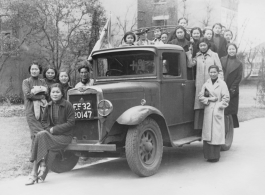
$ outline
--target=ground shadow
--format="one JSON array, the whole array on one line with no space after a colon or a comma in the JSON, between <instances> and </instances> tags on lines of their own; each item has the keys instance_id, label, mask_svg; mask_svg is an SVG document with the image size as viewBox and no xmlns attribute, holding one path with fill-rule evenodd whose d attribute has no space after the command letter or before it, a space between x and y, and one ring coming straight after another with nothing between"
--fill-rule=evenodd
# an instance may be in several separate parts
<instances>
[{"instance_id":1,"label":"ground shadow","mask_svg":"<svg viewBox=\"0 0 265 195\"><path fill-rule=\"evenodd\" d=\"M197 142L197 143L189 145L184 146L180 148L164 148L163 158L161 164L159 171L156 175L163 174L169 171L173 168L179 167L179 172L185 171L186 167L188 170L192 164L204 163L206 161L203 159L202 148L202 142ZM71 177L87 177L91 178L96 177L124 178L139 178L131 171L125 158L116 159L111 161L101 163L86 167L77 169L71 171Z\"/></svg>"}]
</instances>

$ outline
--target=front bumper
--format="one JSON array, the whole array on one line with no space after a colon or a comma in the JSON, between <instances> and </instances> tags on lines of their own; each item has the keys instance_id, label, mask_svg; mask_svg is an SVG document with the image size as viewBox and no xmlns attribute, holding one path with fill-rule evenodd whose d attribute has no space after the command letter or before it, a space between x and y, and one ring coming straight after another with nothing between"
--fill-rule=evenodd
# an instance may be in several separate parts
<instances>
[{"instance_id":1,"label":"front bumper","mask_svg":"<svg viewBox=\"0 0 265 195\"><path fill-rule=\"evenodd\" d=\"M93 141L87 141L81 140L83 141L73 141L67 146L65 150L78 151L98 152L112 151L116 151L116 145L114 144L104 144L96 143Z\"/></svg>"}]
</instances>

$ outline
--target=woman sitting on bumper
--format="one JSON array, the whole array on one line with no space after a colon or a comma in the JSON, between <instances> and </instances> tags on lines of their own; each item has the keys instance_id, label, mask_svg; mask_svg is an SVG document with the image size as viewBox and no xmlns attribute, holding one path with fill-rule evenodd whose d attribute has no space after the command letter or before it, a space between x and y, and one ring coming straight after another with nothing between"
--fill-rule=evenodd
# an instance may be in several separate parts
<instances>
[{"instance_id":1,"label":"woman sitting on bumper","mask_svg":"<svg viewBox=\"0 0 265 195\"><path fill-rule=\"evenodd\" d=\"M57 83L51 85L50 90L50 96L52 101L48 103L48 104L44 111L43 117L41 122L43 127L43 131L38 132L34 140L30 161L33 162L33 168L28 181L25 185L32 185L39 180L44 181L47 175L50 166L54 159L55 159L56 153L55 151L61 150L67 147L70 143L72 139L73 128L75 123L75 119L74 110L70 102L62 98L64 93L61 85Z\"/></svg>"}]
</instances>

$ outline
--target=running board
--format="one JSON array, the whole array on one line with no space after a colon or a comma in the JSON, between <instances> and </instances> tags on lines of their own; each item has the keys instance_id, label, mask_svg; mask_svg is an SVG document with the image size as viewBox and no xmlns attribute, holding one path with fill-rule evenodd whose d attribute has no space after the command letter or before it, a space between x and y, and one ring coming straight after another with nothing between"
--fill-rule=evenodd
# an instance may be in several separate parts
<instances>
[{"instance_id":1,"label":"running board","mask_svg":"<svg viewBox=\"0 0 265 195\"><path fill-rule=\"evenodd\" d=\"M185 144L190 144L192 142L197 141L201 141L201 137L199 136L190 136L192 137L188 137L174 141L173 142L174 146L177 147L181 147Z\"/></svg>"}]
</instances>

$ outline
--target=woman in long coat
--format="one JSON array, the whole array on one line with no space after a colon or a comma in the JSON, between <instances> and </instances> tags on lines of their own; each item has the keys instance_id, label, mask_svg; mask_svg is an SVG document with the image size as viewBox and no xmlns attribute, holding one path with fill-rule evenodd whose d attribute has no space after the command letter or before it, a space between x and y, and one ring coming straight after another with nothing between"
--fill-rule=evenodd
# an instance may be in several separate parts
<instances>
[{"instance_id":1,"label":"woman in long coat","mask_svg":"<svg viewBox=\"0 0 265 195\"><path fill-rule=\"evenodd\" d=\"M202 129L203 119L204 110L204 106L199 100L198 95L204 83L210 78L208 72L208 68L212 65L217 65L219 68L219 77L223 80L223 76L221 63L219 58L217 54L209 49L210 48L210 44L207 38L201 38L198 43L199 51L196 55L196 59L195 57L196 63L196 92L194 106L195 113L194 124L194 128L197 129Z\"/></svg>"},{"instance_id":2,"label":"woman in long coat","mask_svg":"<svg viewBox=\"0 0 265 195\"><path fill-rule=\"evenodd\" d=\"M34 140L30 161L33 162L33 168L29 177L29 179L26 185L32 185L39 180L44 181L48 173L49 168L55 157L55 153L49 151L64 149L70 143L72 139L73 129L75 122L75 116L73 107L71 103L63 99L63 90L60 84L57 83L50 86L50 96L52 100L47 106L44 111L42 122L43 127L42 131L38 132ZM37 172L40 167L39 173Z\"/></svg>"},{"instance_id":3,"label":"woman in long coat","mask_svg":"<svg viewBox=\"0 0 265 195\"><path fill-rule=\"evenodd\" d=\"M38 132L43 130L41 123L41 115L38 120L35 115L34 108L34 104L33 102L37 100L43 100L48 97L44 94L40 95L34 95L31 90L36 86L42 86L46 88L48 88L44 79L40 79L39 76L40 75L42 71L42 67L37 63L39 62L34 61L29 67L29 72L31 76L23 81L22 85L22 89L24 94L25 110L27 122L30 130L30 135L33 142L35 136Z\"/></svg>"},{"instance_id":4,"label":"woman in long coat","mask_svg":"<svg viewBox=\"0 0 265 195\"><path fill-rule=\"evenodd\" d=\"M222 29L222 25L219 23L217 23L213 25L213 30L214 34L213 39L214 43L217 48L217 51L219 58L223 57L227 55L227 49L226 51L227 42L225 38L221 35Z\"/></svg>"},{"instance_id":5,"label":"woman in long coat","mask_svg":"<svg viewBox=\"0 0 265 195\"><path fill-rule=\"evenodd\" d=\"M220 157L220 151L221 145L225 144L225 131L224 112L224 108L228 107L229 99L229 92L226 83L222 80L218 78L219 66L213 65L208 68L210 77L204 85L203 85L199 94L199 100L203 103L205 107L204 112L204 116L202 134L202 139L204 142L203 147L204 157L210 162L217 162Z\"/></svg>"},{"instance_id":6,"label":"woman in long coat","mask_svg":"<svg viewBox=\"0 0 265 195\"><path fill-rule=\"evenodd\" d=\"M239 83L241 82L243 71L243 66L241 62L237 59L236 55L237 51L237 47L235 44L231 43L227 46L228 55L222 58L221 57L221 62L224 73L224 80L226 83L228 87L230 95L230 101L229 105L225 110L225 115L232 115L234 128L238 128L239 126L238 118L237 116L238 112L239 98Z\"/></svg>"}]
</instances>

